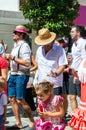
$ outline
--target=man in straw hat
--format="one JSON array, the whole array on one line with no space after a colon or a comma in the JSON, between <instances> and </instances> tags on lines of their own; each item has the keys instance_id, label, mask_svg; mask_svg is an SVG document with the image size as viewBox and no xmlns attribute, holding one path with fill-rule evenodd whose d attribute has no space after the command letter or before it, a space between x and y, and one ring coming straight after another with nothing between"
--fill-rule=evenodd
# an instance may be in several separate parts
<instances>
[{"instance_id":1,"label":"man in straw hat","mask_svg":"<svg viewBox=\"0 0 86 130\"><path fill-rule=\"evenodd\" d=\"M29 126L31 130L35 129L34 128L34 119L30 108L27 104L24 99L25 97L25 92L27 83L29 79L29 72L30 64L31 60L30 62L31 51L29 46L24 39L25 39L27 32L27 30L25 26L20 25L16 26L16 27L13 32L13 40L15 41L14 46L12 50L11 54L7 54L6 56L10 61L11 72L8 83L8 94L9 100L12 106L12 108L16 121L16 125L12 126L12 129L17 127L17 128L21 128L23 127L22 124L19 111L19 105L23 108L25 112L28 116L30 120L29 122Z\"/></svg>"},{"instance_id":2,"label":"man in straw hat","mask_svg":"<svg viewBox=\"0 0 86 130\"><path fill-rule=\"evenodd\" d=\"M57 35L53 32L50 32L47 28L43 28L38 31L38 35L35 39L35 43L38 45L41 45L38 49L36 53L36 60L38 64L37 79L37 81L35 81L35 84L43 81L46 80L54 83L54 93L58 95L59 93L61 96L62 92L62 86L63 74L62 74L64 70L65 66L67 63L66 55L64 49L63 51L62 47L58 46L55 44L54 43L56 36Z\"/></svg>"}]
</instances>

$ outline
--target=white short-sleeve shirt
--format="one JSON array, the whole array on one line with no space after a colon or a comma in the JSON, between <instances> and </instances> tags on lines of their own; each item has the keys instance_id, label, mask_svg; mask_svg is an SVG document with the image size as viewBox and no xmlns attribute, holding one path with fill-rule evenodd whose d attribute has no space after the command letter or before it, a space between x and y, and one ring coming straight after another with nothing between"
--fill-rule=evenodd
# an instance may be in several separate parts
<instances>
[{"instance_id":1,"label":"white short-sleeve shirt","mask_svg":"<svg viewBox=\"0 0 86 130\"><path fill-rule=\"evenodd\" d=\"M72 68L77 71L78 71L78 68L80 64L82 59L85 58L86 58L86 40L82 38L80 38L75 42L73 43L72 48L72 56L73 60L72 61L71 68Z\"/></svg>"},{"instance_id":2,"label":"white short-sleeve shirt","mask_svg":"<svg viewBox=\"0 0 86 130\"><path fill-rule=\"evenodd\" d=\"M3 92L1 92L0 95L0 115L3 115L4 111L4 105L7 105L7 97L5 93ZM3 93L3 94L2 95L2 93Z\"/></svg>"},{"instance_id":3,"label":"white short-sleeve shirt","mask_svg":"<svg viewBox=\"0 0 86 130\"><path fill-rule=\"evenodd\" d=\"M12 55L18 58L18 52L19 54L19 58L21 58L25 60L30 63L31 50L30 49L29 45L23 40L21 40L21 42L20 40L18 44L14 43L14 46L11 53ZM15 61L11 61L11 71L17 72L15 71L21 71L29 68L30 67L26 67L22 65L19 65L19 69L18 67L17 69L18 65Z\"/></svg>"},{"instance_id":4,"label":"white short-sleeve shirt","mask_svg":"<svg viewBox=\"0 0 86 130\"><path fill-rule=\"evenodd\" d=\"M54 82L55 86L54 84L54 88L62 86L63 80L63 74L61 74L55 78L53 77L47 76L50 74L51 70L54 71L56 71L57 70L59 66L65 65L67 64L67 60L65 52L63 48L59 46L55 45L53 45L52 49L46 54L45 55L45 51L43 47L44 46L40 46L37 51L36 56L36 60L38 64L38 68L37 75L38 75L37 79L37 83L39 83L43 81L44 79L51 82Z\"/></svg>"}]
</instances>

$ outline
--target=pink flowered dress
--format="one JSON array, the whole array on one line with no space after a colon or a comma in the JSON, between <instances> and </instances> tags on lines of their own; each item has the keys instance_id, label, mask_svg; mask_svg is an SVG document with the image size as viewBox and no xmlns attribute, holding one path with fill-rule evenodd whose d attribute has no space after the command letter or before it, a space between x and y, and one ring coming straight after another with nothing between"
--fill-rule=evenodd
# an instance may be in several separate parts
<instances>
[{"instance_id":1,"label":"pink flowered dress","mask_svg":"<svg viewBox=\"0 0 86 130\"><path fill-rule=\"evenodd\" d=\"M81 95L80 102L80 106L72 112L72 118L68 123L68 125L72 127L73 129L74 130L86 130L86 67L84 67L84 63L86 63L86 59L84 59L81 64L79 68L79 73L78 71L79 78L81 82Z\"/></svg>"},{"instance_id":2,"label":"pink flowered dress","mask_svg":"<svg viewBox=\"0 0 86 130\"><path fill-rule=\"evenodd\" d=\"M37 119L36 122L36 130L64 130L65 126L64 121L63 123L62 118L57 117L53 118L50 117L46 119ZM45 111L56 112L56 107L59 102L63 102L63 98L60 96L54 95L56 96L52 95L46 104L41 102L42 101L38 100L38 105L41 105L44 112Z\"/></svg>"}]
</instances>

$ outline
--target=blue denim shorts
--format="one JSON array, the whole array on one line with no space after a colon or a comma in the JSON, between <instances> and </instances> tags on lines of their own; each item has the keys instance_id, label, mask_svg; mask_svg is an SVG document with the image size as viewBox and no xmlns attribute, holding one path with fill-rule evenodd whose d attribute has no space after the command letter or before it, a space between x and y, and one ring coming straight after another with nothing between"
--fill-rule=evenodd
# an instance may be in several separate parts
<instances>
[{"instance_id":1,"label":"blue denim shorts","mask_svg":"<svg viewBox=\"0 0 86 130\"><path fill-rule=\"evenodd\" d=\"M0 130L2 130L3 119L4 115L0 115Z\"/></svg>"},{"instance_id":2,"label":"blue denim shorts","mask_svg":"<svg viewBox=\"0 0 86 130\"><path fill-rule=\"evenodd\" d=\"M26 86L29 79L29 75L10 75L8 82L8 97L16 97L17 99L21 99L25 98L25 96Z\"/></svg>"}]
</instances>

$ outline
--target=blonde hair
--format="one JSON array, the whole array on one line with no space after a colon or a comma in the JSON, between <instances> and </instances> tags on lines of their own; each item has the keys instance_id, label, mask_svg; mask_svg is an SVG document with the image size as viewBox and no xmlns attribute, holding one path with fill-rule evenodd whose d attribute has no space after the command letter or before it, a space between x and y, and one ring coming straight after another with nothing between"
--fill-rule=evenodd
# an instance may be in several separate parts
<instances>
[{"instance_id":1,"label":"blonde hair","mask_svg":"<svg viewBox=\"0 0 86 130\"><path fill-rule=\"evenodd\" d=\"M0 87L4 88L5 84L6 84L6 80L1 76L0 77Z\"/></svg>"},{"instance_id":2,"label":"blonde hair","mask_svg":"<svg viewBox=\"0 0 86 130\"><path fill-rule=\"evenodd\" d=\"M40 90L44 92L46 95L48 92L52 92L54 84L50 82L42 82L40 83L35 86L35 90L36 92Z\"/></svg>"}]
</instances>

